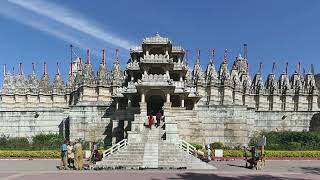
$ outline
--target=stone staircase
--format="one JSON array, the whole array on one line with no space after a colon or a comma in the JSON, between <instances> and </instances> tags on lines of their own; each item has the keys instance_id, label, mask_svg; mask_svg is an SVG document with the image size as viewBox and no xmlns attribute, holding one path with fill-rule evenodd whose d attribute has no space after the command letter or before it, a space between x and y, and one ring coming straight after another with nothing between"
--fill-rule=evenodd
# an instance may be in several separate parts
<instances>
[{"instance_id":1,"label":"stone staircase","mask_svg":"<svg viewBox=\"0 0 320 180\"><path fill-rule=\"evenodd\" d=\"M143 133L143 143L130 143L126 146L120 149L116 152L106 157L101 161L92 167L95 169L119 169L123 168L128 169L217 169L210 165L191 155L182 149L180 148L178 144L170 143L162 139L164 131L161 127L156 128L152 125L151 129L146 128Z\"/></svg>"}]
</instances>

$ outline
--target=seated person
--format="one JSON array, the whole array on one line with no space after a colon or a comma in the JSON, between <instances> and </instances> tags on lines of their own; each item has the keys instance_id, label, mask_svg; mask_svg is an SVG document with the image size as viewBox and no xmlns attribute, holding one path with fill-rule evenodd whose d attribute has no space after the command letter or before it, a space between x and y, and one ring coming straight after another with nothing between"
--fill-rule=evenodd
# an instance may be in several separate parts
<instances>
[{"instance_id":1,"label":"seated person","mask_svg":"<svg viewBox=\"0 0 320 180\"><path fill-rule=\"evenodd\" d=\"M256 147L252 146L251 149L247 149L250 153L251 151L251 158L246 161L250 163L250 164L249 168L253 168L254 167L252 166L257 164L257 160L259 159L259 156L256 150Z\"/></svg>"},{"instance_id":2,"label":"seated person","mask_svg":"<svg viewBox=\"0 0 320 180\"><path fill-rule=\"evenodd\" d=\"M93 163L98 162L96 161L101 161L102 160L102 156L99 152L98 150L94 150L94 153L92 159Z\"/></svg>"}]
</instances>

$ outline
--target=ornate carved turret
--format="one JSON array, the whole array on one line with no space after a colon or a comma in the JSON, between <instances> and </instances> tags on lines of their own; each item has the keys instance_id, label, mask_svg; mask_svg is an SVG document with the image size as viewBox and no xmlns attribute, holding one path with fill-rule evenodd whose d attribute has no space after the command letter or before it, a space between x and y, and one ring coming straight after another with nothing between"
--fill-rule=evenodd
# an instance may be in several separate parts
<instances>
[{"instance_id":1,"label":"ornate carved turret","mask_svg":"<svg viewBox=\"0 0 320 180\"><path fill-rule=\"evenodd\" d=\"M112 77L112 86L119 86L119 88L122 84L124 80L124 76L122 71L121 70L119 62L118 51L117 49L116 52L116 59L114 63L113 64L111 73Z\"/></svg>"},{"instance_id":2,"label":"ornate carved turret","mask_svg":"<svg viewBox=\"0 0 320 180\"><path fill-rule=\"evenodd\" d=\"M301 84L300 78L298 72L295 71L293 75L291 76L290 83L291 88L295 94L299 94L302 87L302 82Z\"/></svg>"},{"instance_id":3,"label":"ornate carved turret","mask_svg":"<svg viewBox=\"0 0 320 180\"><path fill-rule=\"evenodd\" d=\"M236 67L236 63L235 63L232 68L231 73L231 83L232 87L236 90L238 90L242 89L242 83L241 85L239 74Z\"/></svg>"},{"instance_id":4,"label":"ornate carved turret","mask_svg":"<svg viewBox=\"0 0 320 180\"><path fill-rule=\"evenodd\" d=\"M16 78L16 84L15 89L16 93L21 94L25 94L27 90L27 82L26 77L23 72L22 67L22 63L20 63L19 73Z\"/></svg>"},{"instance_id":5,"label":"ornate carved turret","mask_svg":"<svg viewBox=\"0 0 320 180\"><path fill-rule=\"evenodd\" d=\"M102 60L99 66L99 68L97 72L97 81L98 85L103 86L104 86L108 85L109 73L108 75L107 69L105 63L105 52L103 48L102 53Z\"/></svg>"},{"instance_id":6,"label":"ornate carved turret","mask_svg":"<svg viewBox=\"0 0 320 180\"><path fill-rule=\"evenodd\" d=\"M66 87L63 80L62 76L61 76L58 64L57 65L57 72L54 79L53 84L53 93L60 94L64 94L66 89Z\"/></svg>"},{"instance_id":7,"label":"ornate carved turret","mask_svg":"<svg viewBox=\"0 0 320 180\"><path fill-rule=\"evenodd\" d=\"M10 94L14 92L13 86L12 83L11 76L10 72L7 72L6 69L6 64L4 67L4 77L3 82L2 93L5 94Z\"/></svg>"},{"instance_id":8,"label":"ornate carved turret","mask_svg":"<svg viewBox=\"0 0 320 180\"><path fill-rule=\"evenodd\" d=\"M261 73L261 64L260 62L260 67L259 71L255 74L252 85L252 93L258 94L263 93L264 88L263 81Z\"/></svg>"},{"instance_id":9,"label":"ornate carved turret","mask_svg":"<svg viewBox=\"0 0 320 180\"><path fill-rule=\"evenodd\" d=\"M28 91L31 93L38 93L39 91L39 81L37 75L35 71L35 67L33 62L32 64L32 72L28 77Z\"/></svg>"},{"instance_id":10,"label":"ornate carved turret","mask_svg":"<svg viewBox=\"0 0 320 180\"><path fill-rule=\"evenodd\" d=\"M318 93L318 92L315 81L314 74L313 75L311 71L310 71L306 74L305 81L305 87L306 93L310 94L314 94Z\"/></svg>"},{"instance_id":11,"label":"ornate carved turret","mask_svg":"<svg viewBox=\"0 0 320 180\"><path fill-rule=\"evenodd\" d=\"M87 61L83 68L83 85L92 86L93 86L97 83L95 83L95 78L92 66L90 59L90 52L88 48L87 53Z\"/></svg>"},{"instance_id":12,"label":"ornate carved turret","mask_svg":"<svg viewBox=\"0 0 320 180\"><path fill-rule=\"evenodd\" d=\"M288 77L286 73L285 72L281 72L283 73L281 74L278 82L279 90L279 92L282 94L287 94L290 89L290 85Z\"/></svg>"},{"instance_id":13,"label":"ornate carved turret","mask_svg":"<svg viewBox=\"0 0 320 180\"><path fill-rule=\"evenodd\" d=\"M46 68L46 63L44 63L44 72L42 76L40 81L39 86L40 93L49 94L53 93L52 92L52 87L49 76L47 73Z\"/></svg>"}]
</instances>

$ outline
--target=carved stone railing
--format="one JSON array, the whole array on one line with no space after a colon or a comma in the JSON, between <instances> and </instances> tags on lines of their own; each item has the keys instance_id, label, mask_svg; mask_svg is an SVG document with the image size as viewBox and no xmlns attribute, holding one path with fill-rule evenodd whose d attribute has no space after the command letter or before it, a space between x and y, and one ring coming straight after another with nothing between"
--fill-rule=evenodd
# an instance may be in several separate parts
<instances>
[{"instance_id":1,"label":"carved stone railing","mask_svg":"<svg viewBox=\"0 0 320 180\"><path fill-rule=\"evenodd\" d=\"M169 76L166 74L159 74L161 75L155 74L142 74L142 81L146 81L144 82L151 81L166 81L170 80Z\"/></svg>"},{"instance_id":2,"label":"carved stone railing","mask_svg":"<svg viewBox=\"0 0 320 180\"><path fill-rule=\"evenodd\" d=\"M124 139L122 140L105 151L103 153L103 158L106 158L112 154L127 146L128 144L128 140L126 139Z\"/></svg>"},{"instance_id":3,"label":"carved stone railing","mask_svg":"<svg viewBox=\"0 0 320 180\"><path fill-rule=\"evenodd\" d=\"M170 42L169 39L170 38L165 38L160 36L160 35L157 34L156 36L152 37L148 37L143 40L143 43L154 44L161 43L165 43L165 44Z\"/></svg>"},{"instance_id":4,"label":"carved stone railing","mask_svg":"<svg viewBox=\"0 0 320 180\"><path fill-rule=\"evenodd\" d=\"M149 55L144 55L143 59L141 56L140 61L142 63L173 63L173 59L170 59L168 55L156 54L155 55L153 54Z\"/></svg>"}]
</instances>

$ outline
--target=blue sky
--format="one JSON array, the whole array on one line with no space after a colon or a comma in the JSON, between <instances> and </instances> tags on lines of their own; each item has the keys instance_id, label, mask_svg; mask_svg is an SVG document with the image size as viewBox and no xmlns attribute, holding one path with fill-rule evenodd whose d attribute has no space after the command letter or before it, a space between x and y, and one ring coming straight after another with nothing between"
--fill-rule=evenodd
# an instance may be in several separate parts
<instances>
[{"instance_id":1,"label":"blue sky","mask_svg":"<svg viewBox=\"0 0 320 180\"><path fill-rule=\"evenodd\" d=\"M90 48L92 52L91 60L96 70L101 58L100 52L102 47L106 49L107 61L109 70L115 54L115 49L119 47L122 69L129 56L129 50L131 46L139 45L144 37L151 36L158 32L163 36L167 36L176 44L189 49L189 61L192 66L195 62L196 50L201 49L201 62L204 69L211 56L211 49L215 47L215 56L216 68L222 61L224 48L228 49L229 68L237 54L242 51L242 44L247 42L248 46L249 69L252 76L257 70L260 62L263 62L264 79L271 70L272 62L277 61L276 71L278 75L284 70L285 63L289 61L289 72L296 70L298 62L301 61L302 67L308 70L311 64L315 64L315 71L318 72L319 67L318 62L320 42L320 1L314 0L305 1L277 0L260 1L254 0L230 0L218 1L214 0L200 1L165 0L159 1L135 0L102 1L94 0L89 2L84 0L55 1L39 0L28 1L18 0L2 0L0 4L0 65L6 64L11 70L14 65L17 73L19 64L22 61L25 73L29 74L31 70L31 63L35 61L38 75L42 74L42 63L46 60L50 77L53 78L56 71L56 63L60 62L60 70L66 76L70 60L69 45L73 44L78 55L85 57L85 48ZM0 79L2 83L2 74Z\"/></svg>"}]
</instances>

